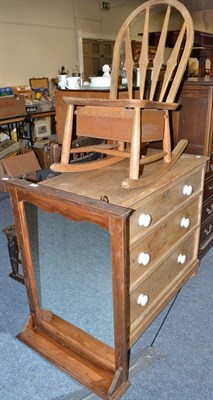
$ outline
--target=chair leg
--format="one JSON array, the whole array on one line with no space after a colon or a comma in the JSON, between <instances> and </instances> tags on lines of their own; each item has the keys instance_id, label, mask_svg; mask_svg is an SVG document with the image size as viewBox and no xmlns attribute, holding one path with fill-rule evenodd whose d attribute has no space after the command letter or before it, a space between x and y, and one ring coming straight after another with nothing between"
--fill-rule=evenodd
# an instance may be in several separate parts
<instances>
[{"instance_id":1,"label":"chair leg","mask_svg":"<svg viewBox=\"0 0 213 400\"><path fill-rule=\"evenodd\" d=\"M130 154L130 166L129 179L139 179L140 156L141 134L140 129L140 108L135 108L134 115L132 136Z\"/></svg>"},{"instance_id":2,"label":"chair leg","mask_svg":"<svg viewBox=\"0 0 213 400\"><path fill-rule=\"evenodd\" d=\"M143 178L143 177L137 180L129 179L124 179L122 183L122 187L125 189L131 189L148 186L149 185L156 181L168 171L176 162L178 160L185 149L188 143L189 142L185 139L181 139L173 150L172 153L172 157L171 162L166 163L166 162L162 163L162 165L161 165L156 173Z\"/></svg>"},{"instance_id":3,"label":"chair leg","mask_svg":"<svg viewBox=\"0 0 213 400\"><path fill-rule=\"evenodd\" d=\"M163 149L166 153L166 155L164 157L164 162L168 163L171 162L172 157L171 148L171 139L170 128L169 115L168 111L166 111L165 118L164 136L163 145Z\"/></svg>"},{"instance_id":4,"label":"chair leg","mask_svg":"<svg viewBox=\"0 0 213 400\"><path fill-rule=\"evenodd\" d=\"M125 149L125 143L123 142L118 142L118 150L123 152Z\"/></svg>"},{"instance_id":5,"label":"chair leg","mask_svg":"<svg viewBox=\"0 0 213 400\"><path fill-rule=\"evenodd\" d=\"M67 164L69 163L70 151L72 138L73 120L74 109L74 105L70 104L68 106L67 116L65 124L65 128L64 133L62 148L61 157L61 163L63 164Z\"/></svg>"},{"instance_id":6,"label":"chair leg","mask_svg":"<svg viewBox=\"0 0 213 400\"><path fill-rule=\"evenodd\" d=\"M51 143L50 146L50 156L51 164L54 163L59 163L61 158L61 151L60 147L58 143Z\"/></svg>"}]
</instances>

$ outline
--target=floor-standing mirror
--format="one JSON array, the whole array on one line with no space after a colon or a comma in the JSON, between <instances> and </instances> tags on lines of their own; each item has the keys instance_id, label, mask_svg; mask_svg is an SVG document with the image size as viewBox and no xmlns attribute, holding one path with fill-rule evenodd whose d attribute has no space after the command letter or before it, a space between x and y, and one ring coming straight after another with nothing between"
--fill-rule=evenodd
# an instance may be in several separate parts
<instances>
[{"instance_id":1,"label":"floor-standing mirror","mask_svg":"<svg viewBox=\"0 0 213 400\"><path fill-rule=\"evenodd\" d=\"M57 213L49 213L30 203L25 202L25 210L30 242L30 246L38 291L40 307L44 310L50 310L57 315L114 348L112 282L112 271L110 239L109 232L95 224L87 222L78 222L72 221Z\"/></svg>"},{"instance_id":2,"label":"floor-standing mirror","mask_svg":"<svg viewBox=\"0 0 213 400\"><path fill-rule=\"evenodd\" d=\"M129 320L128 271L128 221L131 210L96 200L16 179L11 179L8 183L15 220L16 227L30 309L30 315L27 323L18 338L104 399L117 398L128 388L128 332Z\"/></svg>"}]
</instances>

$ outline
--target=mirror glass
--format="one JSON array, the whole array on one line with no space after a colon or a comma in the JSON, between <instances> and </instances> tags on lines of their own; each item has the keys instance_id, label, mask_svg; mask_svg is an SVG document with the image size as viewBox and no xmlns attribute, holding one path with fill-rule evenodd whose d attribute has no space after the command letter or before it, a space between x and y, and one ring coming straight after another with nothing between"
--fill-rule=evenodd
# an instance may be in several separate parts
<instances>
[{"instance_id":1,"label":"mirror glass","mask_svg":"<svg viewBox=\"0 0 213 400\"><path fill-rule=\"evenodd\" d=\"M75 222L65 218L61 215L56 213L51 214L29 203L25 203L25 209L29 235L31 251L38 291L40 307L50 311L93 336L113 347L114 341L112 298L112 280L111 245L109 232L94 224L86 222Z\"/></svg>"}]
</instances>

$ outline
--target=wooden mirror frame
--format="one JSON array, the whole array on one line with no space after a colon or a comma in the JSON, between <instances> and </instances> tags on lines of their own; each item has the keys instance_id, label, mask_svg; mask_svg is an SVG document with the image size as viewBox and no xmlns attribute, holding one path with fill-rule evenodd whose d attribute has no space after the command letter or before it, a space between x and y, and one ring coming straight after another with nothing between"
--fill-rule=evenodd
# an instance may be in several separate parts
<instances>
[{"instance_id":1,"label":"wooden mirror frame","mask_svg":"<svg viewBox=\"0 0 213 400\"><path fill-rule=\"evenodd\" d=\"M128 278L128 221L131 211L130 209L110 204L100 201L35 184L22 180L11 178L6 185L10 194L14 217L19 247L21 254L23 270L30 310L30 315L23 331L16 337L91 390L104 399L118 399L125 391L129 385L128 380L128 335L129 313ZM109 232L111 238L112 276L114 332L114 348L111 347L54 314L49 310L44 310L40 307L32 257L24 203L30 203L49 213L58 213L72 221L87 222L95 223Z\"/></svg>"}]
</instances>

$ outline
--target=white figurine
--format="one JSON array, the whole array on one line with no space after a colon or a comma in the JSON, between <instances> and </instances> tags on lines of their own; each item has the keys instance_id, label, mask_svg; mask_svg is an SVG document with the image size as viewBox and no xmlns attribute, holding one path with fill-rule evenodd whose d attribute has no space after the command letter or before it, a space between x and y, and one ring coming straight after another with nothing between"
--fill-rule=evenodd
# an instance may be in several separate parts
<instances>
[{"instance_id":1,"label":"white figurine","mask_svg":"<svg viewBox=\"0 0 213 400\"><path fill-rule=\"evenodd\" d=\"M103 65L102 69L103 73L103 76L108 77L110 76L110 66L108 64L104 64L106 65Z\"/></svg>"}]
</instances>

